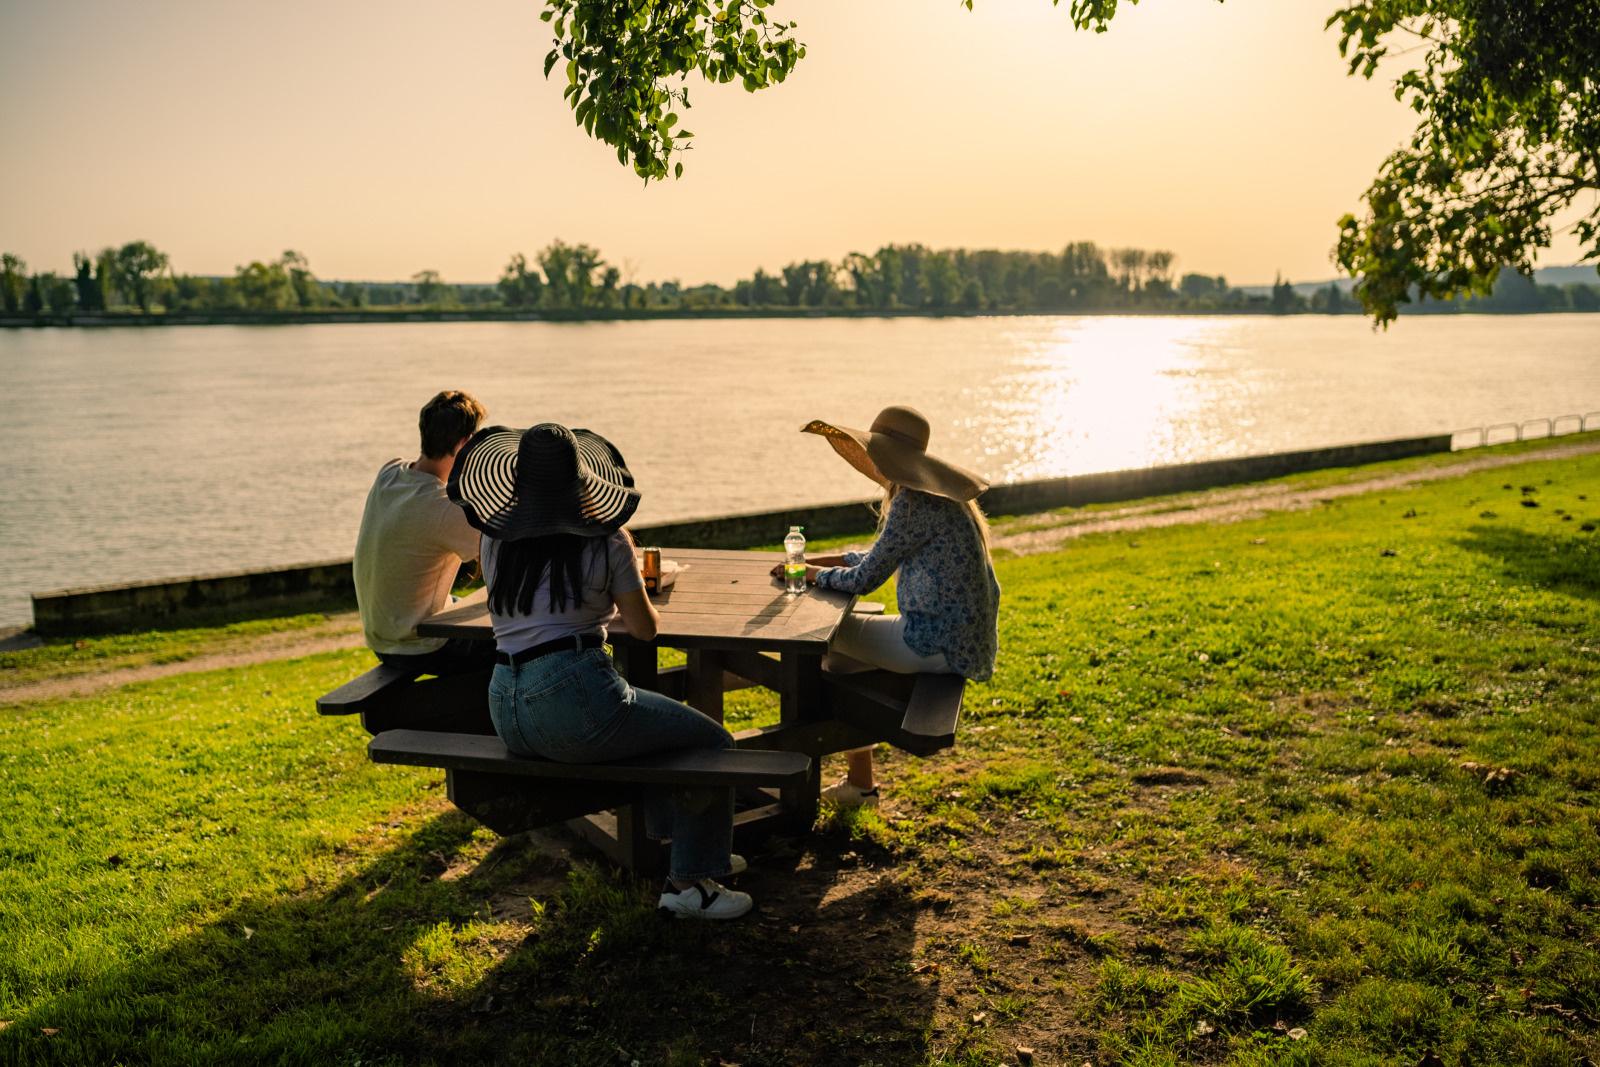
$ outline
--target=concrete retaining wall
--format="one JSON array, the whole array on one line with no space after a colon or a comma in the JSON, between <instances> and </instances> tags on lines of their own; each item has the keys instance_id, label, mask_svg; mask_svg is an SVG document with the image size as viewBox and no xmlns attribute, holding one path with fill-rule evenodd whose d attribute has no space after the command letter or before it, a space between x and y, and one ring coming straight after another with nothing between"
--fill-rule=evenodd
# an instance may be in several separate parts
<instances>
[{"instance_id":1,"label":"concrete retaining wall","mask_svg":"<svg viewBox=\"0 0 1600 1067\"><path fill-rule=\"evenodd\" d=\"M1258 481L1313 470L1345 467L1451 451L1451 434L1424 437L1040 480L993 486L979 501L989 515L1017 515L1096 503L1116 502ZM791 525L802 525L809 539L843 536L869 530L876 521L873 501L857 502L734 515L633 528L636 535L652 543L710 548L736 548L780 542Z\"/></svg>"},{"instance_id":2,"label":"concrete retaining wall","mask_svg":"<svg viewBox=\"0 0 1600 1067\"><path fill-rule=\"evenodd\" d=\"M43 635L74 634L145 629L183 620L218 616L225 612L238 617L282 608L288 610L335 604L355 604L350 559L340 559L263 571L215 573L178 579L68 589L32 595L34 630Z\"/></svg>"},{"instance_id":3,"label":"concrete retaining wall","mask_svg":"<svg viewBox=\"0 0 1600 1067\"><path fill-rule=\"evenodd\" d=\"M991 515L1022 514L1063 507L1122 501L1259 481L1309 471L1354 466L1452 451L1452 434L1439 435L1112 472L1106 472L995 486L980 501Z\"/></svg>"},{"instance_id":4,"label":"concrete retaining wall","mask_svg":"<svg viewBox=\"0 0 1600 1067\"><path fill-rule=\"evenodd\" d=\"M146 628L229 612L241 615L355 602L349 559L263 571L215 574L165 581L63 590L33 595L35 630L42 634L70 634ZM1022 514L1072 506L1121 501L1263 480L1301 472L1358 465L1451 451L1450 434L1015 483L992 487L980 501L990 515ZM811 539L866 533L876 520L870 501L842 504L803 507L634 527L635 534L645 543L710 548L737 548L780 542L791 525L802 525Z\"/></svg>"}]
</instances>

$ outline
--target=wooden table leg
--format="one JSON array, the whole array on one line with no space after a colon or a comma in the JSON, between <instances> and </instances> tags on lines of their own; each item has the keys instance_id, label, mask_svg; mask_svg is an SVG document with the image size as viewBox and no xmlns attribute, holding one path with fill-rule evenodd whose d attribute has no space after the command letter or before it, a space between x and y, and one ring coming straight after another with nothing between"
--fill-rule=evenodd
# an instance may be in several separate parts
<instances>
[{"instance_id":1,"label":"wooden table leg","mask_svg":"<svg viewBox=\"0 0 1600 1067\"><path fill-rule=\"evenodd\" d=\"M787 724L816 721L822 717L822 656L784 652L781 659L780 676L780 723ZM820 759L814 761L804 784L780 790L780 804L799 829L809 829L815 817L820 798Z\"/></svg>"},{"instance_id":2,"label":"wooden table leg","mask_svg":"<svg viewBox=\"0 0 1600 1067\"><path fill-rule=\"evenodd\" d=\"M637 688L655 689L658 674L656 645L628 640L619 640L613 646L613 661L618 670L631 685Z\"/></svg>"},{"instance_id":3,"label":"wooden table leg","mask_svg":"<svg viewBox=\"0 0 1600 1067\"><path fill-rule=\"evenodd\" d=\"M685 702L719 722L724 720L724 685L725 655L715 650L691 649L687 653L687 680Z\"/></svg>"},{"instance_id":4,"label":"wooden table leg","mask_svg":"<svg viewBox=\"0 0 1600 1067\"><path fill-rule=\"evenodd\" d=\"M646 837L642 804L622 804L612 812L603 812L569 820L567 826L573 833L587 841L619 866L633 874L643 877L663 873L666 866L666 851L662 844Z\"/></svg>"},{"instance_id":5,"label":"wooden table leg","mask_svg":"<svg viewBox=\"0 0 1600 1067\"><path fill-rule=\"evenodd\" d=\"M620 863L638 876L653 876L664 872L662 846L646 836L645 829L644 807L641 803L619 807L616 811L616 826Z\"/></svg>"}]
</instances>

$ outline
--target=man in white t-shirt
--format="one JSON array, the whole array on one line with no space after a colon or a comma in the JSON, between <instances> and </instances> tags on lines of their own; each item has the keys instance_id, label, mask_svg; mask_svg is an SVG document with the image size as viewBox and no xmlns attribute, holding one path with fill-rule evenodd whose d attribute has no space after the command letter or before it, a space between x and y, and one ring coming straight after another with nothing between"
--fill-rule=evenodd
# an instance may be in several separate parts
<instances>
[{"instance_id":1,"label":"man in white t-shirt","mask_svg":"<svg viewBox=\"0 0 1600 1067\"><path fill-rule=\"evenodd\" d=\"M418 672L439 675L493 667L493 643L418 637L417 623L448 605L461 562L478 559L480 534L467 523L463 510L448 500L445 487L458 452L486 418L485 408L469 394L454 390L438 393L420 412L421 455L411 462L396 458L383 465L367 497L354 555L354 582L366 641L383 663L417 668Z\"/></svg>"}]
</instances>

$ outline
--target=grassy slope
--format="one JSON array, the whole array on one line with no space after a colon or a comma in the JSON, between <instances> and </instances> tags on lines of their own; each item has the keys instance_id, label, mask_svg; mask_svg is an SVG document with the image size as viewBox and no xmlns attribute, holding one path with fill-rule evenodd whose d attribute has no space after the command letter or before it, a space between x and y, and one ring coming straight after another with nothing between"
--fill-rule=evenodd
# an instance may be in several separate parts
<instances>
[{"instance_id":1,"label":"grassy slope","mask_svg":"<svg viewBox=\"0 0 1600 1067\"><path fill-rule=\"evenodd\" d=\"M50 637L34 648L0 652L0 685L14 685L50 679L71 677L116 669L182 662L207 654L223 654L240 651L264 637L331 630L329 616L320 612L308 612L292 616L259 618L218 624L103 635ZM359 623L353 620L344 629L359 632Z\"/></svg>"},{"instance_id":2,"label":"grassy slope","mask_svg":"<svg viewBox=\"0 0 1600 1067\"><path fill-rule=\"evenodd\" d=\"M147 683L91 699L0 709L0 776L14 799L0 828L0 1020L0 1062L342 1062L511 1060L554 1062L1002 1062L1026 1044L1046 1062L1416 1063L1430 1049L1446 1063L1575 1063L1600 1056L1599 814L1600 542L1600 458L1526 465L1239 524L1088 537L1059 554L1002 561L1004 654L994 682L970 688L960 747L934 760L886 759L895 799L886 813L834 818L799 847L760 857L751 881L765 917L732 930L683 929L653 921L647 888L489 836L449 809L435 774L366 764L356 723L317 719L310 701L369 661L359 651ZM770 716L770 702L741 694L733 718Z\"/></svg>"}]
</instances>

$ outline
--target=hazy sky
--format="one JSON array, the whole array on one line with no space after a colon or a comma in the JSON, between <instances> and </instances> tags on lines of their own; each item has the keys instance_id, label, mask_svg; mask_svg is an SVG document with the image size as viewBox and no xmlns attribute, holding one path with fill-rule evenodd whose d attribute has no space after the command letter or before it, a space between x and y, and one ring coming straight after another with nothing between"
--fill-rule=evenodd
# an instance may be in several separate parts
<instances>
[{"instance_id":1,"label":"hazy sky","mask_svg":"<svg viewBox=\"0 0 1600 1067\"><path fill-rule=\"evenodd\" d=\"M779 0L810 52L787 84L756 94L694 82L684 124L699 134L683 180L644 187L609 149L582 136L561 99L562 81L540 76L548 35L535 0L223 3L212 0L0 0L0 247L22 254L34 269L67 270L71 251L149 238L185 273L229 273L238 264L297 248L322 278L398 279L428 267L455 281L492 281L513 251L533 252L554 238L589 242L640 280L731 281L755 269L897 243L1053 250L1074 239L1176 251L1179 270L1226 274L1233 283L1329 278L1335 225L1412 124L1386 83L1347 79L1334 36L1321 27L1335 0L1145 0L1102 35L1078 33L1048 0L980 0L970 13L955 0ZM1576 245L1566 238L1545 262L1572 262Z\"/></svg>"}]
</instances>

